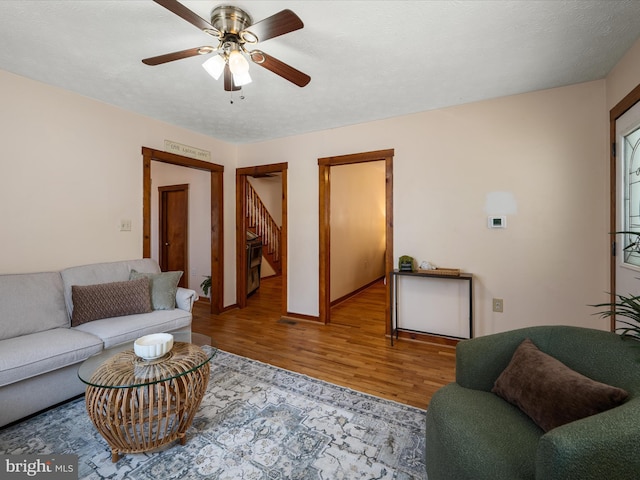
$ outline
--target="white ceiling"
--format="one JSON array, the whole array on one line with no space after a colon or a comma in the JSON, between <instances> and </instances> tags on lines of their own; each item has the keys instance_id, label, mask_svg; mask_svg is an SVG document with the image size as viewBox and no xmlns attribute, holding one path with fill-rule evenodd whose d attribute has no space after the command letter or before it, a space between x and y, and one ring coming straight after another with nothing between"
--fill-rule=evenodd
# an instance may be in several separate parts
<instances>
[{"instance_id":1,"label":"white ceiling","mask_svg":"<svg viewBox=\"0 0 640 480\"><path fill-rule=\"evenodd\" d=\"M604 78L640 35L640 0L564 0L328 1L183 0L183 4L208 21L211 8L222 3L240 6L258 21L288 7L304 21L305 28L258 44L260 49L310 75L311 83L302 89L252 63L253 82L244 88L244 101L235 92L233 105L220 80L216 82L200 66L207 57L193 57L154 67L143 65L140 59L214 43L211 37L151 0L1 0L0 9L0 68L232 143L248 143L348 125L486 99Z\"/></svg>"}]
</instances>

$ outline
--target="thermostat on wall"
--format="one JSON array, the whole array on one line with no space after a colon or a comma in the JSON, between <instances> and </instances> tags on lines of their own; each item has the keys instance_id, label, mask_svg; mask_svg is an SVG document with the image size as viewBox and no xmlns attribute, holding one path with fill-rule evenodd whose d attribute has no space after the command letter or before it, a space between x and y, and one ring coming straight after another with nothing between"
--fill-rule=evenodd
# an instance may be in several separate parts
<instances>
[{"instance_id":1,"label":"thermostat on wall","mask_svg":"<svg viewBox=\"0 0 640 480\"><path fill-rule=\"evenodd\" d=\"M500 228L506 228L506 216L489 216L488 219L488 227L493 229Z\"/></svg>"}]
</instances>

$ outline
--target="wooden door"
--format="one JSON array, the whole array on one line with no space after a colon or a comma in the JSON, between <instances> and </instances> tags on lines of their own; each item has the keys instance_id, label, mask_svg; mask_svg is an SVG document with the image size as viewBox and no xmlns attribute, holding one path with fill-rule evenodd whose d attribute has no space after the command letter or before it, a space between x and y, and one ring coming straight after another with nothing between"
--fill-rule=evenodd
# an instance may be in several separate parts
<instances>
[{"instance_id":1,"label":"wooden door","mask_svg":"<svg viewBox=\"0 0 640 480\"><path fill-rule=\"evenodd\" d=\"M188 184L158 187L159 195L159 248L160 266L163 271L184 271L178 286L188 288L188 188Z\"/></svg>"}]
</instances>

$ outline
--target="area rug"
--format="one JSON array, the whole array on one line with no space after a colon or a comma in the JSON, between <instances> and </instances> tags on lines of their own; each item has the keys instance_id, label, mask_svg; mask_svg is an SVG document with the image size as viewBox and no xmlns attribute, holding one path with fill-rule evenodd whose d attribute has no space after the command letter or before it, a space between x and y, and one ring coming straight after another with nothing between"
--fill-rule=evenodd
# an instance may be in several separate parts
<instances>
[{"instance_id":1,"label":"area rug","mask_svg":"<svg viewBox=\"0 0 640 480\"><path fill-rule=\"evenodd\" d=\"M318 479L328 480L351 479L425 479L424 440L425 411L358 392L219 350L213 360L209 386L183 447L177 442L161 450L142 454L126 454L116 463L112 463L110 450L87 416L83 399L76 400L9 428L0 431L0 452L7 454L75 454L79 456L78 473L80 479L149 480L188 479L251 480Z\"/></svg>"}]
</instances>

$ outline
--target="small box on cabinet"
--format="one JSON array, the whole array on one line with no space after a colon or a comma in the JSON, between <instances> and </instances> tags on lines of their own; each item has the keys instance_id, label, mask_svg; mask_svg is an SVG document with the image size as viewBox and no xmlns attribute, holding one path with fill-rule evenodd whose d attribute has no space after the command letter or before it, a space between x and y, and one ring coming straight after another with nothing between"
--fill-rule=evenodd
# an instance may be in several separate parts
<instances>
[{"instance_id":1,"label":"small box on cabinet","mask_svg":"<svg viewBox=\"0 0 640 480\"><path fill-rule=\"evenodd\" d=\"M399 271L414 271L415 269L415 263L414 258L406 255L404 255L399 257L399 263L398 267Z\"/></svg>"}]
</instances>

